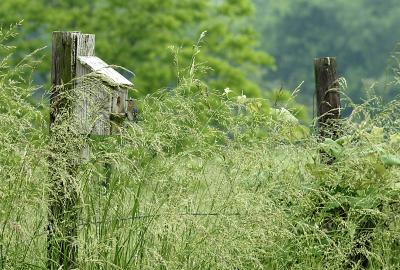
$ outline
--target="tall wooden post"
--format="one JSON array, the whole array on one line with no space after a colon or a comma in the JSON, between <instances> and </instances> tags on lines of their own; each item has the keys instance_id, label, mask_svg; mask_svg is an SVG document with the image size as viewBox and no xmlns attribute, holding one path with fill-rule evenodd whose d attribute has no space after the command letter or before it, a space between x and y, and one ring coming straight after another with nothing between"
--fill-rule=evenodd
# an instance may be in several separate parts
<instances>
[{"instance_id":1,"label":"tall wooden post","mask_svg":"<svg viewBox=\"0 0 400 270\"><path fill-rule=\"evenodd\" d=\"M315 77L317 108L318 125L320 136L324 138L330 138L334 139L338 136L337 121L340 117L340 104L339 85L336 70L336 57L325 57L323 58L319 58L314 60Z\"/></svg>"},{"instance_id":2,"label":"tall wooden post","mask_svg":"<svg viewBox=\"0 0 400 270\"><path fill-rule=\"evenodd\" d=\"M71 127L66 129L65 125L74 113L74 108L72 96L77 83L76 78L79 74L78 61L78 56L93 56L95 43L94 35L82 34L78 32L53 32L52 43L52 69L51 73L52 89L50 103L51 108L50 115L50 129L52 149L50 159L50 173L51 179L49 195L48 238L48 269L73 269L77 267L76 263L78 250L77 243L77 225L79 209L76 176L77 167L82 154L82 145L74 143L82 135Z\"/></svg>"}]
</instances>

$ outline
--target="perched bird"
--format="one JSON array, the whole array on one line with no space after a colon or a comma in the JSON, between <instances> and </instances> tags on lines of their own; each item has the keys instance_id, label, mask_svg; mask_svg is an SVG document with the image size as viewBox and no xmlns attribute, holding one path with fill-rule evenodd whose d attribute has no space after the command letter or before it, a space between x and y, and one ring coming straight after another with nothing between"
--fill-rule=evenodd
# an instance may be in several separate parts
<instances>
[{"instance_id":1,"label":"perched bird","mask_svg":"<svg viewBox=\"0 0 400 270\"><path fill-rule=\"evenodd\" d=\"M125 101L127 101L127 108L126 117L127 117L129 121L136 122L138 121L138 111L137 107L133 98L131 98Z\"/></svg>"}]
</instances>

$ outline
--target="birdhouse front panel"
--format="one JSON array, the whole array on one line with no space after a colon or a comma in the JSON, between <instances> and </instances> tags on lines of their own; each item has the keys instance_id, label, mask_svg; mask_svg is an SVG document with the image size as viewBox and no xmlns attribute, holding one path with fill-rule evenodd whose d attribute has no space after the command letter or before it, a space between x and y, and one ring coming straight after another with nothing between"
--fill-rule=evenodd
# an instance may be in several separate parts
<instances>
[{"instance_id":1,"label":"birdhouse front panel","mask_svg":"<svg viewBox=\"0 0 400 270\"><path fill-rule=\"evenodd\" d=\"M121 115L125 115L126 113L126 105L128 97L128 92L126 88L116 87L112 93L112 103L111 112L112 114Z\"/></svg>"}]
</instances>

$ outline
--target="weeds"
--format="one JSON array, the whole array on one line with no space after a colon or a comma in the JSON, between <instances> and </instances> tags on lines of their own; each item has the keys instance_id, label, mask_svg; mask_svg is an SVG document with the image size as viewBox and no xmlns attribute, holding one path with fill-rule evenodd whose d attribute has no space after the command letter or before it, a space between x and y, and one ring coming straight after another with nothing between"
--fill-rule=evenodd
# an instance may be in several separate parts
<instances>
[{"instance_id":1,"label":"weeds","mask_svg":"<svg viewBox=\"0 0 400 270\"><path fill-rule=\"evenodd\" d=\"M181 75L179 87L170 91L160 91L139 100L140 117L138 123L124 123L119 134L107 137L87 137L76 131L71 123L58 131L66 150L74 149L78 145L88 144L91 149L90 159L78 166L73 178L66 173L67 164L52 164L50 158L54 138L48 136L48 111L40 111L25 99L34 89L26 78L7 65L7 56L2 62L0 77L0 165L0 269L44 269L46 264L46 234L48 195L57 193L50 181L49 167L74 187L78 201L79 220L77 225L78 269L359 269L395 269L400 267L399 166L397 162L399 149L399 101L384 105L377 100L358 106L342 124L344 136L335 141L320 142L286 110L270 110L267 100L242 97L238 99L227 91L206 89L195 77L196 61L195 55L188 69L178 69ZM321 148L336 158L330 166L319 160ZM31 65L23 64L18 67L24 75ZM112 165L112 173L103 166L107 163ZM65 152L59 161L68 161ZM101 185L108 176L108 187ZM197 44L196 55L201 50Z\"/></svg>"}]
</instances>

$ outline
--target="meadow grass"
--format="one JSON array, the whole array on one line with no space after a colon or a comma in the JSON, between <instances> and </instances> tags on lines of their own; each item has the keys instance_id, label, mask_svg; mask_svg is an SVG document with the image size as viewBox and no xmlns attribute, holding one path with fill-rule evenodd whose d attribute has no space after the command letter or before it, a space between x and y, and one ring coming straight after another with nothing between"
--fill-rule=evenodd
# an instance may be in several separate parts
<instances>
[{"instance_id":1,"label":"meadow grass","mask_svg":"<svg viewBox=\"0 0 400 270\"><path fill-rule=\"evenodd\" d=\"M140 115L138 123L124 123L119 133L108 137L89 137L79 134L69 122L58 127L57 134L49 137L47 108L28 101L35 88L28 79L34 64L30 55L16 67L9 67L5 57L0 66L0 269L46 269L46 243L49 194L53 194L50 170L69 185L64 192L76 192L78 200L75 210L79 212L78 231L78 269L362 269L400 269L400 169L399 100L384 105L376 98L353 108L353 114L341 121L342 137L338 140L323 140L288 115L286 110L275 110L266 106L267 101L199 87L195 72L195 58L180 80L180 85L174 90L161 90L138 100ZM90 159L79 165L73 178L68 171L69 161L79 154L80 147L87 144L91 147ZM334 159L330 166L324 161L324 155ZM54 153L55 144L64 151ZM111 174L104 164L111 164ZM8 54L12 48L3 48Z\"/></svg>"}]
</instances>

